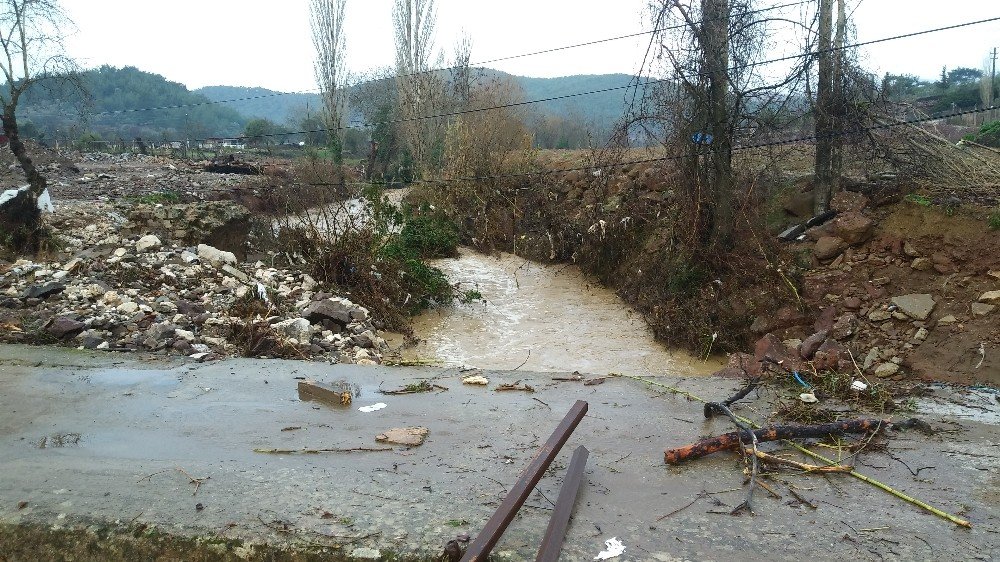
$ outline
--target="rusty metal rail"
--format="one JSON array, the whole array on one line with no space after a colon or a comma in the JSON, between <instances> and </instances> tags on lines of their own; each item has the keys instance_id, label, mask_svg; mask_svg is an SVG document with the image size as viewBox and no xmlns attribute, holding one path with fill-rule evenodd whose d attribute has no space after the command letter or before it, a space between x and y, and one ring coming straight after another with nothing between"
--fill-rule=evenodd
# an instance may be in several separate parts
<instances>
[{"instance_id":1,"label":"rusty metal rail","mask_svg":"<svg viewBox=\"0 0 1000 562\"><path fill-rule=\"evenodd\" d=\"M557 562L559 557L572 512L583 478L589 451L583 446L579 446L574 452L552 515L541 544L535 562Z\"/></svg>"},{"instance_id":2,"label":"rusty metal rail","mask_svg":"<svg viewBox=\"0 0 1000 562\"><path fill-rule=\"evenodd\" d=\"M486 562L491 551L560 450L588 410L588 403L584 401L577 401L525 469L493 515L469 547L460 561L465 562Z\"/></svg>"}]
</instances>

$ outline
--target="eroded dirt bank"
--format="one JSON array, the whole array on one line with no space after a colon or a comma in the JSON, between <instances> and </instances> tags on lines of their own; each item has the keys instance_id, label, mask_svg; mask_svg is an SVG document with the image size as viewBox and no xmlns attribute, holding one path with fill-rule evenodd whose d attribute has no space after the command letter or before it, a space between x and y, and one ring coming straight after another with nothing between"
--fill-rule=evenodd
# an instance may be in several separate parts
<instances>
[{"instance_id":1,"label":"eroded dirt bank","mask_svg":"<svg viewBox=\"0 0 1000 562\"><path fill-rule=\"evenodd\" d=\"M612 536L627 545L622 560L880 560L992 560L1000 553L996 426L932 414L933 406L961 397L942 387L926 400L925 418L938 433L894 432L871 443L855 460L859 470L974 523L964 530L846 476L810 476L779 469L765 479L780 497L758 490L754 517L727 514L744 497L742 463L732 453L721 453L678 467L663 466L663 449L731 428L727 421L703 419L701 404L627 379L613 378L598 386L553 381L550 374L482 372L491 382L487 388L462 385L458 370L344 366L271 360L235 360L198 364L179 359L138 361L123 357L111 367L103 354L4 345L0 373L0 560L107 560L135 554L140 558L283 560L334 559L433 560L457 534L476 534L542 441L576 399L589 401L590 411L494 552L503 560L532 559L547 520L573 448L585 444L592 453L564 550L564 560L592 560ZM417 447L392 446L390 451L268 455L254 450L377 447L374 436L390 427L416 424L431 430L427 442ZM360 389L351 408L336 408L296 399L298 377L347 381ZM710 378L659 378L663 382L707 398L729 396L738 383ZM376 393L426 379L449 390L395 397ZM768 390L735 409L755 419L774 397ZM536 393L493 392L494 385L519 379L531 384ZM387 407L367 414L356 408L378 401Z\"/></svg>"}]
</instances>

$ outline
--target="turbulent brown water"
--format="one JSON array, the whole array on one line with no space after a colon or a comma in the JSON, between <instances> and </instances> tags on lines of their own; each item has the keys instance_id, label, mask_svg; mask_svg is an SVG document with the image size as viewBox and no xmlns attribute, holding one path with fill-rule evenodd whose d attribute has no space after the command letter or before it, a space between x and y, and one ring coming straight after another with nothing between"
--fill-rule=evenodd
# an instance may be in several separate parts
<instances>
[{"instance_id":1,"label":"turbulent brown water","mask_svg":"<svg viewBox=\"0 0 1000 562\"><path fill-rule=\"evenodd\" d=\"M721 367L717 361L704 362L682 352L670 351L656 341L639 314L633 311L613 292L589 280L575 266L535 264L509 254L487 256L463 249L459 257L434 262L461 291L476 289L483 295L484 301L439 308L415 318L414 330L421 343L403 351L403 359L502 370L514 369L599 374L618 372L640 375L701 375L710 373Z\"/></svg>"}]
</instances>

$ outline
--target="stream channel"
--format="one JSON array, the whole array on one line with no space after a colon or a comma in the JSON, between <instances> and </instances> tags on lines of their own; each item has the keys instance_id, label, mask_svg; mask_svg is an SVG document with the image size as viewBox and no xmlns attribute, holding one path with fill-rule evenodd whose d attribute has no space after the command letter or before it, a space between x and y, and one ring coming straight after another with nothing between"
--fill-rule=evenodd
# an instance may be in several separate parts
<instances>
[{"instance_id":1,"label":"stream channel","mask_svg":"<svg viewBox=\"0 0 1000 562\"><path fill-rule=\"evenodd\" d=\"M401 348L403 361L503 370L522 369L528 371L603 374L618 372L639 375L707 375L721 368L721 361L715 358L704 361L680 351L671 351L655 340L645 321L613 292L586 278L576 266L562 264L546 265L527 261L511 254L483 255L464 247L457 258L436 260L432 263L443 271L453 285L457 284L460 291L475 289L482 294L483 300L432 309L414 319L413 328L419 344ZM396 348L401 340L396 338L389 343Z\"/></svg>"}]
</instances>

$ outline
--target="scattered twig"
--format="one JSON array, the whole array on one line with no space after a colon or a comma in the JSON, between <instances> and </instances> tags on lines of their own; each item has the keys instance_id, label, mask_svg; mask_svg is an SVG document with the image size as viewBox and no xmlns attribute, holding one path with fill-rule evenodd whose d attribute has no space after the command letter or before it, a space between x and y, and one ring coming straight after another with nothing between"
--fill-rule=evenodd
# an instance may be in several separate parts
<instances>
[{"instance_id":1,"label":"scattered twig","mask_svg":"<svg viewBox=\"0 0 1000 562\"><path fill-rule=\"evenodd\" d=\"M822 466L805 464L766 453L762 451L757 451L757 457L766 462L788 466L807 472L828 473L848 473L853 470L853 466L836 465L830 466Z\"/></svg>"},{"instance_id":2,"label":"scattered twig","mask_svg":"<svg viewBox=\"0 0 1000 562\"><path fill-rule=\"evenodd\" d=\"M394 451L393 447L357 447L353 448L327 448L311 449L307 448L299 449L274 449L256 448L252 450L257 453L270 454L309 454L332 453L372 452L381 452Z\"/></svg>"},{"instance_id":3,"label":"scattered twig","mask_svg":"<svg viewBox=\"0 0 1000 562\"><path fill-rule=\"evenodd\" d=\"M531 393L535 392L535 389L531 386L527 384L522 384L521 380L516 382L509 384L500 385L495 388L495 392L512 391L523 391Z\"/></svg>"},{"instance_id":4,"label":"scattered twig","mask_svg":"<svg viewBox=\"0 0 1000 562\"><path fill-rule=\"evenodd\" d=\"M741 390L730 398L720 403L728 408L734 403L744 398L752 392L760 383L759 379L753 379ZM725 412L720 409L715 407L715 403L710 402L705 404L704 411L705 418L710 418L718 414L725 415Z\"/></svg>"},{"instance_id":5,"label":"scattered twig","mask_svg":"<svg viewBox=\"0 0 1000 562\"><path fill-rule=\"evenodd\" d=\"M814 503L798 493L790 484L788 487L789 492L801 503L805 505L814 510L818 509L818 506Z\"/></svg>"},{"instance_id":6,"label":"scattered twig","mask_svg":"<svg viewBox=\"0 0 1000 562\"><path fill-rule=\"evenodd\" d=\"M192 476L181 467L178 467L175 469L179 471L189 479L191 484L195 484L195 488L193 492L192 491L192 496L196 495L204 481L209 480L211 477L196 478Z\"/></svg>"},{"instance_id":7,"label":"scattered twig","mask_svg":"<svg viewBox=\"0 0 1000 562\"><path fill-rule=\"evenodd\" d=\"M519 365L513 369L512 370L512 371L516 371L518 370L525 365L529 361L531 354L531 350L529 349L526 357L524 361Z\"/></svg>"},{"instance_id":8,"label":"scattered twig","mask_svg":"<svg viewBox=\"0 0 1000 562\"><path fill-rule=\"evenodd\" d=\"M545 402L535 397L532 397L532 399L551 409L551 406Z\"/></svg>"}]
</instances>

